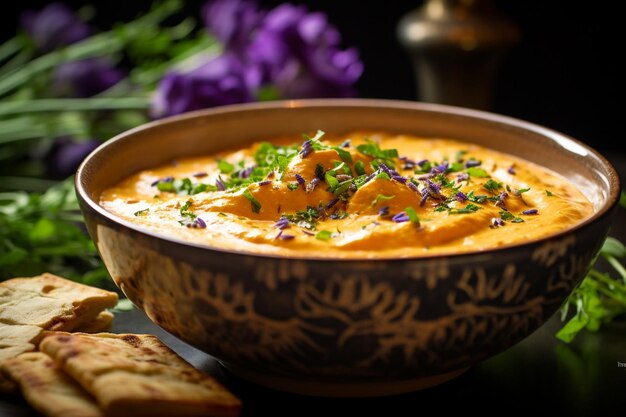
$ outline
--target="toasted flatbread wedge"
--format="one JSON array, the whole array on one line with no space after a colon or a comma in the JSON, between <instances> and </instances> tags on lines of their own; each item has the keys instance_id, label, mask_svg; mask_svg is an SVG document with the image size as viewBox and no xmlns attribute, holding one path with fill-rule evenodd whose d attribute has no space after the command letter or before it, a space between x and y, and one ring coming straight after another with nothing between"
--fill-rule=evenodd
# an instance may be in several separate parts
<instances>
[{"instance_id":1,"label":"toasted flatbread wedge","mask_svg":"<svg viewBox=\"0 0 626 417\"><path fill-rule=\"evenodd\" d=\"M238 416L241 406L240 401L213 378L195 369L152 335L113 334L105 333L93 335L78 333L49 332L40 343L40 350L51 356L65 371L96 399L105 414L119 417L164 416Z\"/></svg>"},{"instance_id":2,"label":"toasted flatbread wedge","mask_svg":"<svg viewBox=\"0 0 626 417\"><path fill-rule=\"evenodd\" d=\"M85 323L78 327L73 330L77 332L90 333L97 333L106 332L111 329L112 323L114 317L113 313L107 311L103 311L92 321L88 323Z\"/></svg>"},{"instance_id":3,"label":"toasted flatbread wedge","mask_svg":"<svg viewBox=\"0 0 626 417\"><path fill-rule=\"evenodd\" d=\"M40 276L29 278L15 278L0 283L0 322L7 324L34 325L44 329L69 331L93 321L104 309L113 307L117 304L118 297L116 293L76 283L54 275L46 273Z\"/></svg>"},{"instance_id":4,"label":"toasted flatbread wedge","mask_svg":"<svg viewBox=\"0 0 626 417\"><path fill-rule=\"evenodd\" d=\"M0 364L6 359L14 357L22 353L33 351L42 335L43 330L39 326L23 325L8 325L0 323ZM6 378L0 373L0 393L7 394L13 394L17 393L17 387L11 380Z\"/></svg>"},{"instance_id":5,"label":"toasted flatbread wedge","mask_svg":"<svg viewBox=\"0 0 626 417\"><path fill-rule=\"evenodd\" d=\"M2 371L18 384L24 397L32 407L44 415L50 417L105 417L93 398L88 395L83 389L64 373L56 363L46 354L39 352L30 352L8 359L1 364Z\"/></svg>"}]
</instances>

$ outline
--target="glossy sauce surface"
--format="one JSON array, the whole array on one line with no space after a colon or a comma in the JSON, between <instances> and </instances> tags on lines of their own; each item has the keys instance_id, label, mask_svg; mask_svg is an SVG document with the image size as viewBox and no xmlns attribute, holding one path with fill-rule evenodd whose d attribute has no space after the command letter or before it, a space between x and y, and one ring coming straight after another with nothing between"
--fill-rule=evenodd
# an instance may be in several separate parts
<instances>
[{"instance_id":1,"label":"glossy sauce surface","mask_svg":"<svg viewBox=\"0 0 626 417\"><path fill-rule=\"evenodd\" d=\"M301 138L280 138L234 151L179 160L168 165L140 172L103 192L99 203L107 210L146 229L183 240L223 249L276 255L333 258L418 257L436 254L476 251L532 240L561 231L593 214L592 204L566 179L547 169L521 159L472 144L446 139L392 135L376 132L357 132L332 138L319 132L303 144Z\"/></svg>"}]
</instances>

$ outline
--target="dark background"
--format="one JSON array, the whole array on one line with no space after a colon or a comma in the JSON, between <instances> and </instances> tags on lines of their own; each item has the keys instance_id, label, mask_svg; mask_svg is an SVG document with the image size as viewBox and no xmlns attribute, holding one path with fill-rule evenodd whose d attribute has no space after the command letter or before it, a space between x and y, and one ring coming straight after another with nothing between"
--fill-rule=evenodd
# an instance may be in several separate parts
<instances>
[{"instance_id":1,"label":"dark background","mask_svg":"<svg viewBox=\"0 0 626 417\"><path fill-rule=\"evenodd\" d=\"M507 55L498 75L493 111L538 123L571 135L603 151L615 150L621 147L622 130L622 104L619 96L623 88L624 64L618 62L625 49L623 43L626 38L619 21L621 14L607 1L585 2L530 0L496 0L497 9L519 25L522 31L522 41ZM398 20L407 12L420 6L424 1L358 1L318 0L314 1L293 1L293 3L308 4L311 10L325 11L344 37L344 46L357 46L365 65L365 72L357 85L361 97L416 100L416 91L411 64L407 55L398 43L395 30ZM123 3L106 2L92 2L97 12L94 21L95 25L106 29L111 22L129 20L149 7L150 1L134 0ZM5 9L0 17L2 39L6 39L14 33L20 12ZM49 2L25 0L16 4L22 10L39 8ZM202 1L189 1L185 7L188 13L198 16ZM272 0L259 1L262 7L271 7L283 2ZM77 9L84 1L65 1Z\"/></svg>"}]
</instances>

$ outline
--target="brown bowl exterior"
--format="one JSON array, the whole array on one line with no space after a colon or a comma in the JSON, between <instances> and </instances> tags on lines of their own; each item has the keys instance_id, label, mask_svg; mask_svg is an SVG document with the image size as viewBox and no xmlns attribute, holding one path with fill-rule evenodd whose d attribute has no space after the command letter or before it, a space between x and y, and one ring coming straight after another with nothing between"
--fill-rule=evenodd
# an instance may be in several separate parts
<instances>
[{"instance_id":1,"label":"brown bowl exterior","mask_svg":"<svg viewBox=\"0 0 626 417\"><path fill-rule=\"evenodd\" d=\"M529 335L550 317L588 270L609 230L617 204L620 189L618 177L611 165L593 150L552 130L498 115L438 105L380 100L306 100L234 106L196 112L143 126L107 142L86 159L77 174L77 191L88 230L117 286L158 325L245 375L270 375L278 378L347 384L384 383L454 373L507 348ZM290 258L233 252L186 243L142 230L102 209L97 203L101 191L134 172L184 156L207 153L285 134L297 135L318 129L334 132L369 129L466 140L526 158L557 171L577 184L598 209L595 215L582 224L545 239L476 253L408 259L345 260Z\"/></svg>"}]
</instances>

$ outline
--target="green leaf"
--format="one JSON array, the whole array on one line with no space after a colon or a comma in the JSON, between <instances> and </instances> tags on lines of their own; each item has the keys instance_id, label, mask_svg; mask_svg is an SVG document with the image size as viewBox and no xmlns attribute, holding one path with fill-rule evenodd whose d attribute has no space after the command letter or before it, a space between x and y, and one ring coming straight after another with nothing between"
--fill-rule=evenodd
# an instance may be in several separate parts
<instances>
[{"instance_id":1,"label":"green leaf","mask_svg":"<svg viewBox=\"0 0 626 417\"><path fill-rule=\"evenodd\" d=\"M604 256L612 256L616 258L626 258L626 248L623 243L616 239L612 237L607 237L601 249L600 253Z\"/></svg>"},{"instance_id":2,"label":"green leaf","mask_svg":"<svg viewBox=\"0 0 626 417\"><path fill-rule=\"evenodd\" d=\"M464 208L450 210L449 213L452 214L470 214L475 212L481 208L472 203L468 203Z\"/></svg>"},{"instance_id":3,"label":"green leaf","mask_svg":"<svg viewBox=\"0 0 626 417\"><path fill-rule=\"evenodd\" d=\"M545 190L547 196L550 197L554 196L554 195L551 191L547 190Z\"/></svg>"},{"instance_id":4,"label":"green leaf","mask_svg":"<svg viewBox=\"0 0 626 417\"><path fill-rule=\"evenodd\" d=\"M227 174L232 172L235 168L234 165L225 160L218 160L217 166L221 173Z\"/></svg>"},{"instance_id":5,"label":"green leaf","mask_svg":"<svg viewBox=\"0 0 626 417\"><path fill-rule=\"evenodd\" d=\"M259 213L261 208L262 207L260 202L253 196L249 189L245 189L243 193L243 196L251 202L251 208L254 213Z\"/></svg>"},{"instance_id":6,"label":"green leaf","mask_svg":"<svg viewBox=\"0 0 626 417\"><path fill-rule=\"evenodd\" d=\"M406 206L405 211L408 216L410 221L416 225L419 226L420 224L420 220L415 209L412 207L407 207Z\"/></svg>"},{"instance_id":7,"label":"green leaf","mask_svg":"<svg viewBox=\"0 0 626 417\"><path fill-rule=\"evenodd\" d=\"M371 205L372 207L377 205L378 202L383 201L387 201L392 199L396 197L395 195L391 196L387 196L382 194L378 194L375 198L371 203Z\"/></svg>"},{"instance_id":8,"label":"green leaf","mask_svg":"<svg viewBox=\"0 0 626 417\"><path fill-rule=\"evenodd\" d=\"M35 223L34 227L30 230L29 237L31 241L35 242L39 242L43 241L48 240L53 237L56 231L56 226L54 222L47 218L42 217Z\"/></svg>"},{"instance_id":9,"label":"green leaf","mask_svg":"<svg viewBox=\"0 0 626 417\"><path fill-rule=\"evenodd\" d=\"M573 317L556 333L556 337L561 340L567 343L571 342L579 332L585 328L589 322L589 316L578 314Z\"/></svg>"},{"instance_id":10,"label":"green leaf","mask_svg":"<svg viewBox=\"0 0 626 417\"><path fill-rule=\"evenodd\" d=\"M334 149L338 154L341 159L346 163L353 163L353 160L351 154L347 151L337 146L333 146L332 149Z\"/></svg>"},{"instance_id":11,"label":"green leaf","mask_svg":"<svg viewBox=\"0 0 626 417\"><path fill-rule=\"evenodd\" d=\"M145 209L136 211L135 213L134 211L134 216L139 217L146 217L150 210L151 209L147 208Z\"/></svg>"},{"instance_id":12,"label":"green leaf","mask_svg":"<svg viewBox=\"0 0 626 417\"><path fill-rule=\"evenodd\" d=\"M620 200L619 205L620 203L621 207L626 208L626 191L625 193L622 189L620 196Z\"/></svg>"},{"instance_id":13,"label":"green leaf","mask_svg":"<svg viewBox=\"0 0 626 417\"><path fill-rule=\"evenodd\" d=\"M366 173L364 165L362 161L357 161L354 165L354 167L355 171L358 176L365 175L366 175Z\"/></svg>"},{"instance_id":14,"label":"green leaf","mask_svg":"<svg viewBox=\"0 0 626 417\"><path fill-rule=\"evenodd\" d=\"M484 169L477 167L471 167L466 170L469 176L479 178L485 178L489 177L489 175Z\"/></svg>"},{"instance_id":15,"label":"green leaf","mask_svg":"<svg viewBox=\"0 0 626 417\"><path fill-rule=\"evenodd\" d=\"M493 193L497 192L497 190L503 187L503 184L499 182L489 179L488 181L483 184L483 188L484 188Z\"/></svg>"},{"instance_id":16,"label":"green leaf","mask_svg":"<svg viewBox=\"0 0 626 417\"><path fill-rule=\"evenodd\" d=\"M332 232L331 232L327 230L321 230L315 235L316 239L324 241L326 241L332 238Z\"/></svg>"}]
</instances>

